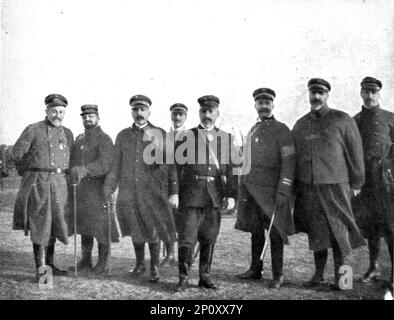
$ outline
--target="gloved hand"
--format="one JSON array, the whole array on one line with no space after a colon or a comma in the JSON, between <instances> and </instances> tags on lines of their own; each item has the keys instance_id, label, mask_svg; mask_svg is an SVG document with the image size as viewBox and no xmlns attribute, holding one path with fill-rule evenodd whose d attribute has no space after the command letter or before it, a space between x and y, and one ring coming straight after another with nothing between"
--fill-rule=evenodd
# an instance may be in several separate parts
<instances>
[{"instance_id":1,"label":"gloved hand","mask_svg":"<svg viewBox=\"0 0 394 320\"><path fill-rule=\"evenodd\" d=\"M104 196L106 201L108 202L112 202L113 200L113 194L112 190L109 189L104 186L103 189Z\"/></svg>"},{"instance_id":2,"label":"gloved hand","mask_svg":"<svg viewBox=\"0 0 394 320\"><path fill-rule=\"evenodd\" d=\"M74 184L79 184L82 178L86 177L87 175L87 170L85 166L76 166L71 169L71 183Z\"/></svg>"},{"instance_id":3,"label":"gloved hand","mask_svg":"<svg viewBox=\"0 0 394 320\"><path fill-rule=\"evenodd\" d=\"M358 197L361 192L361 189L352 189L351 192L351 196L354 197Z\"/></svg>"},{"instance_id":4,"label":"gloved hand","mask_svg":"<svg viewBox=\"0 0 394 320\"><path fill-rule=\"evenodd\" d=\"M175 209L179 207L179 198L178 194L173 194L175 195L170 195L168 200L171 207L171 208L175 208Z\"/></svg>"},{"instance_id":5,"label":"gloved hand","mask_svg":"<svg viewBox=\"0 0 394 320\"><path fill-rule=\"evenodd\" d=\"M288 197L280 193L277 193L276 196L276 206L277 208L281 208L286 206L288 202Z\"/></svg>"}]
</instances>

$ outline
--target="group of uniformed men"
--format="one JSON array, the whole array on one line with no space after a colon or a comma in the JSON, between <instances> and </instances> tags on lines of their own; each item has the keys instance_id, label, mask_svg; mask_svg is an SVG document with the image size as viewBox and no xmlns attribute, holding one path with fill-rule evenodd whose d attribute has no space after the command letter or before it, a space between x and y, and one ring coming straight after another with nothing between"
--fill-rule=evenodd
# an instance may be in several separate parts
<instances>
[{"instance_id":1,"label":"group of uniformed men","mask_svg":"<svg viewBox=\"0 0 394 320\"><path fill-rule=\"evenodd\" d=\"M237 275L240 279L261 279L263 271L262 253L266 238L265 230L270 229L272 269L271 288L280 288L283 283L283 252L289 236L297 232L306 232L315 261L315 274L305 285L311 287L326 285L324 273L329 247L333 250L335 273L334 288L339 289L340 268L353 249L365 244L364 237L368 239L370 267L362 279L365 283L379 276L378 260L381 236L385 237L393 264L393 195L386 193L379 165L383 158L393 154L394 130L394 114L381 108L379 104L380 80L368 76L361 81L362 110L352 119L347 113L327 106L331 85L325 79L313 78L307 83L311 110L297 121L292 131L273 116L275 92L268 88L260 88L253 92L258 119L249 132L243 148L243 162L250 164L249 170L237 177L234 172L235 165L228 156L234 146L231 135L217 128L215 123L219 115L219 98L209 95L198 98L200 124L189 130L184 129L189 107L179 102L170 107L173 126L168 133L148 121L152 102L147 96L135 95L129 101L134 124L117 134L115 145L99 125L98 105L82 105L81 114L85 131L74 140L72 132L62 125L68 101L60 94L51 94L45 98L46 119L27 126L12 149L13 161L22 179L15 206L13 227L31 234L38 282L40 266L49 265L55 276L68 274L54 265L54 251L56 238L67 245L69 236L76 233L81 235L82 257L76 267L100 274L106 271L110 241L117 242L119 237L114 218L104 205L112 200L117 189L116 212L122 236L131 236L137 263L130 273L136 276L145 272L145 242L150 248L150 282L159 281L160 240L165 243L167 254L162 264L175 262L174 241L178 241L179 282L174 289L180 291L187 289L195 244L200 242L199 273L199 286L212 289L218 288L211 278L211 266L221 218L221 209L226 208L230 199L237 197L237 219L234 228L251 233L251 264L247 272ZM71 210L70 187L77 184L77 211ZM94 237L98 243L98 263L92 267L92 250ZM163 156L165 161L146 162L147 149L152 157ZM76 231L73 226L74 212L77 216ZM180 153L188 161L178 161ZM169 151L175 162L168 161Z\"/></svg>"}]
</instances>

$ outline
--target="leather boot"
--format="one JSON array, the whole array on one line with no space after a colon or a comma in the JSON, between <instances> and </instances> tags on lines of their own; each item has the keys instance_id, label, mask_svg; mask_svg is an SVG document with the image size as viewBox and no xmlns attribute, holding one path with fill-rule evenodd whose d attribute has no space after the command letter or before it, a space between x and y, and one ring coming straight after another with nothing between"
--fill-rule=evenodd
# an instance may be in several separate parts
<instances>
[{"instance_id":1,"label":"leather boot","mask_svg":"<svg viewBox=\"0 0 394 320\"><path fill-rule=\"evenodd\" d=\"M327 260L328 255L328 251L329 250L326 249L319 251L314 251L315 269L315 273L311 279L308 282L304 283L304 286L309 287L316 287L328 284L326 280L324 278L324 271Z\"/></svg>"},{"instance_id":2,"label":"leather boot","mask_svg":"<svg viewBox=\"0 0 394 320\"><path fill-rule=\"evenodd\" d=\"M276 230L272 229L271 240L271 256L272 270L273 278L269 286L271 288L280 289L283 283L283 257L284 245L282 240L279 234L277 234Z\"/></svg>"},{"instance_id":3,"label":"leather boot","mask_svg":"<svg viewBox=\"0 0 394 320\"><path fill-rule=\"evenodd\" d=\"M391 233L386 236L386 242L389 250L389 254L391 259L391 271L390 284L391 290L393 293L393 282L394 270L393 265L394 267L394 238L392 233L390 232Z\"/></svg>"},{"instance_id":4,"label":"leather boot","mask_svg":"<svg viewBox=\"0 0 394 320\"><path fill-rule=\"evenodd\" d=\"M106 272L107 262L107 260L109 252L109 245L104 243L98 243L98 256L99 256L97 264L92 268L92 272L93 272L96 274L101 274Z\"/></svg>"},{"instance_id":5,"label":"leather boot","mask_svg":"<svg viewBox=\"0 0 394 320\"><path fill-rule=\"evenodd\" d=\"M339 281L341 276L339 272L340 267L344 264L344 259L340 249L338 245L337 244L333 244L332 247L333 251L334 269L334 274L335 282L333 286L332 285L332 289L337 290L342 290L342 288L340 286Z\"/></svg>"},{"instance_id":6,"label":"leather boot","mask_svg":"<svg viewBox=\"0 0 394 320\"><path fill-rule=\"evenodd\" d=\"M198 285L198 286L216 290L219 287L211 280L210 275L212 261L214 245L212 244L201 244L200 253L200 260L199 267L200 279Z\"/></svg>"},{"instance_id":7,"label":"leather boot","mask_svg":"<svg viewBox=\"0 0 394 320\"><path fill-rule=\"evenodd\" d=\"M159 243L149 243L150 257L150 282L155 282L159 281L160 276L158 267L160 256L160 247Z\"/></svg>"},{"instance_id":8,"label":"leather boot","mask_svg":"<svg viewBox=\"0 0 394 320\"><path fill-rule=\"evenodd\" d=\"M361 277L361 282L364 283L368 283L372 280L376 280L378 276L382 275L381 274L379 270L378 260L380 249L380 238L374 238L368 240L369 256L370 260L370 264L369 268L362 278Z\"/></svg>"},{"instance_id":9,"label":"leather boot","mask_svg":"<svg viewBox=\"0 0 394 320\"><path fill-rule=\"evenodd\" d=\"M44 274L39 272L40 267L44 266L45 264L45 248L44 246L33 243L33 249L35 265L35 282L38 283L40 279Z\"/></svg>"},{"instance_id":10,"label":"leather boot","mask_svg":"<svg viewBox=\"0 0 394 320\"><path fill-rule=\"evenodd\" d=\"M136 265L133 269L129 271L129 275L130 274L134 276L139 275L144 273L146 269L145 267L144 256L145 243L144 242L142 243L133 243L135 252L136 260Z\"/></svg>"},{"instance_id":11,"label":"leather boot","mask_svg":"<svg viewBox=\"0 0 394 320\"><path fill-rule=\"evenodd\" d=\"M191 248L187 247L183 246L185 247L181 247L178 249L179 271L179 281L175 288L175 291L180 292L185 290L188 286L188 282L190 271L191 262L190 260L192 255L191 252L192 252Z\"/></svg>"},{"instance_id":12,"label":"leather boot","mask_svg":"<svg viewBox=\"0 0 394 320\"><path fill-rule=\"evenodd\" d=\"M173 265L175 261L174 248L174 242L168 242L165 244L166 248L166 253L167 253L164 259L160 262L160 266L171 265Z\"/></svg>"},{"instance_id":13,"label":"leather boot","mask_svg":"<svg viewBox=\"0 0 394 320\"><path fill-rule=\"evenodd\" d=\"M251 279L261 279L263 270L263 263L260 258L263 250L265 238L264 237L264 232L261 236L261 233L252 233L251 240L251 254L252 258L250 268L246 272L236 275L240 279L246 280Z\"/></svg>"},{"instance_id":14,"label":"leather boot","mask_svg":"<svg viewBox=\"0 0 394 320\"><path fill-rule=\"evenodd\" d=\"M93 241L93 237L89 236L86 236L82 235L81 237L81 241L82 257L80 261L78 261L77 266L77 270L79 271L88 270L92 268L92 257ZM71 266L69 271L73 271L75 270L75 266Z\"/></svg>"},{"instance_id":15,"label":"leather boot","mask_svg":"<svg viewBox=\"0 0 394 320\"><path fill-rule=\"evenodd\" d=\"M68 275L68 271L57 268L54 264L54 259L55 241L57 240L53 240L49 242L47 247L46 248L46 265L50 266L52 268L52 272L53 276L64 276Z\"/></svg>"}]
</instances>

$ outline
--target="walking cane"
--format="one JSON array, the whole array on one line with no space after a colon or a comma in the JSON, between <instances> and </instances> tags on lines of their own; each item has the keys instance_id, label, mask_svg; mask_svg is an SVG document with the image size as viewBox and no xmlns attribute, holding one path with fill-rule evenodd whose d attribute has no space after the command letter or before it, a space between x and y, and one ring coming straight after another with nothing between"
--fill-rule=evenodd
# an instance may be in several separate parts
<instances>
[{"instance_id":1,"label":"walking cane","mask_svg":"<svg viewBox=\"0 0 394 320\"><path fill-rule=\"evenodd\" d=\"M73 203L74 221L74 255L75 277L79 276L78 275L77 270L77 203L76 198L77 194L76 192L77 184L72 184L73 188Z\"/></svg>"},{"instance_id":2,"label":"walking cane","mask_svg":"<svg viewBox=\"0 0 394 320\"><path fill-rule=\"evenodd\" d=\"M265 240L263 249L260 260L261 259L263 262L265 254L268 242L268 239L270 235L274 220L276 212L277 207L275 205L273 213L271 219L269 227Z\"/></svg>"},{"instance_id":3,"label":"walking cane","mask_svg":"<svg viewBox=\"0 0 394 320\"><path fill-rule=\"evenodd\" d=\"M108 275L111 275L111 245L112 225L111 219L112 217L112 203L111 201L107 201L107 205L108 221L108 261Z\"/></svg>"}]
</instances>

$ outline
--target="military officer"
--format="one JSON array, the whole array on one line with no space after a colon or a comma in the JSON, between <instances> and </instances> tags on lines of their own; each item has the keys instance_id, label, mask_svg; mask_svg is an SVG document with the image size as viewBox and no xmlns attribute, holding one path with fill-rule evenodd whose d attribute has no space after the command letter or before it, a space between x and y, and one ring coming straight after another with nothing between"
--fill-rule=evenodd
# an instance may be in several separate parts
<instances>
[{"instance_id":1,"label":"military officer","mask_svg":"<svg viewBox=\"0 0 394 320\"><path fill-rule=\"evenodd\" d=\"M18 173L22 176L22 180L15 204L13 228L24 230L27 236L29 230L33 247L36 270L36 281L40 278L39 268L45 264L51 267L54 275L66 275L67 271L57 268L54 264L54 251L56 239L68 245L68 229L67 225L68 203L68 177L70 152L73 142L73 135L71 131L62 125L68 103L65 97L59 94L50 94L45 98L46 112L45 120L27 126L12 148L12 158Z\"/></svg>"},{"instance_id":2,"label":"military officer","mask_svg":"<svg viewBox=\"0 0 394 320\"><path fill-rule=\"evenodd\" d=\"M116 207L119 223L123 236L131 236L136 256L136 266L130 271L131 275L140 275L145 271L144 254L145 243L148 242L150 253L150 282L156 282L160 279L158 267L160 255L160 239L166 243L174 241L176 236L175 226L170 206L177 207L179 200L175 166L168 166L165 159L159 157L165 153L165 130L155 126L148 121L152 101L145 95L135 95L130 100L134 122L132 126L121 131L116 137L113 167L105 179L104 192L108 199L119 185ZM153 162L146 154L153 154L154 160Z\"/></svg>"},{"instance_id":3,"label":"military officer","mask_svg":"<svg viewBox=\"0 0 394 320\"><path fill-rule=\"evenodd\" d=\"M200 253L199 272L200 278L198 286L216 290L217 286L211 279L211 269L214 247L220 226L220 206L227 207L228 199L234 197L235 189L231 162L229 156L230 152L231 138L229 134L215 127L215 123L219 115L219 97L208 95L199 98L200 109L199 114L201 123L197 126L188 131L186 143L187 161L180 166L179 184L183 187L180 188L180 205L182 209L180 224L178 256L179 262L179 282L175 288L176 292L187 289L193 248L198 239L200 246Z\"/></svg>"},{"instance_id":4,"label":"military officer","mask_svg":"<svg viewBox=\"0 0 394 320\"><path fill-rule=\"evenodd\" d=\"M314 252L315 266L316 270L314 276L304 285L312 287L328 284L324 279L324 271L327 259L328 247L333 249L335 277L335 284L331 287L338 289L340 266L344 264L345 258L350 254L352 249L364 245L364 241L355 222L351 205L351 194L357 194L364 182L364 168L361 137L354 120L347 114L341 111L329 108L327 103L331 86L327 80L315 78L308 81L309 99L311 106L311 111L298 120L293 129L293 135L295 140L297 160L296 169L296 190L295 219L297 230L308 233L309 247Z\"/></svg>"},{"instance_id":5,"label":"military officer","mask_svg":"<svg viewBox=\"0 0 394 320\"><path fill-rule=\"evenodd\" d=\"M182 103L174 103L170 108L172 125L169 132L167 134L167 148L170 148L174 158L174 164L176 160L175 157L175 152L176 148L184 139L183 133L186 131L185 124L187 117L188 110L187 106ZM159 265L163 266L167 264L171 265L175 263L174 246L174 242L165 242L166 252L166 256ZM179 214L180 216L179 208L173 208L172 212L177 232L179 234Z\"/></svg>"},{"instance_id":6,"label":"military officer","mask_svg":"<svg viewBox=\"0 0 394 320\"><path fill-rule=\"evenodd\" d=\"M294 225L291 213L290 200L292 194L295 163L295 146L289 128L284 124L276 120L272 113L274 106L274 99L276 95L273 89L261 88L254 91L255 107L258 113L258 121L249 132L244 155L244 161L250 162L250 171L241 177L238 194L238 215L235 228L247 232L251 232L251 248L252 260L249 270L236 276L242 279L258 279L262 278L263 262L260 258L262 253L265 241L265 229L269 229L270 222L274 213L273 227L270 234L271 246L272 271L273 279L269 287L280 288L283 282L283 257L284 243L288 243L288 235L294 234Z\"/></svg>"},{"instance_id":7,"label":"military officer","mask_svg":"<svg viewBox=\"0 0 394 320\"><path fill-rule=\"evenodd\" d=\"M107 212L103 209L106 202L103 191L103 186L106 174L111 170L114 148L111 138L100 128L99 121L98 105L88 104L81 107L81 117L85 128L85 132L77 137L72 149L70 162L72 183L78 184L77 191L77 233L81 235L82 259L77 263L78 270L89 269L92 267L92 257L93 239L96 238L98 243L98 261L92 271L98 274L105 272L109 248L109 229ZM118 242L118 236L115 222L111 216L111 241ZM76 231L70 228L71 234ZM69 225L73 227L72 221Z\"/></svg>"},{"instance_id":8,"label":"military officer","mask_svg":"<svg viewBox=\"0 0 394 320\"><path fill-rule=\"evenodd\" d=\"M392 262L393 264L393 243L394 221L394 205L393 196L387 193L382 179L380 163L384 157L393 157L394 129L394 113L381 108L379 103L382 84L381 80L371 77L365 77L361 82L361 97L363 101L362 109L354 118L358 126L363 142L364 158L366 171L365 184L362 189L360 196L354 199L354 210L359 212L356 217L361 217L359 225L368 242L370 264L369 268L361 280L366 283L380 275L378 265L378 261L380 250L380 238L384 237L388 247ZM393 282L391 273L391 283Z\"/></svg>"}]
</instances>

